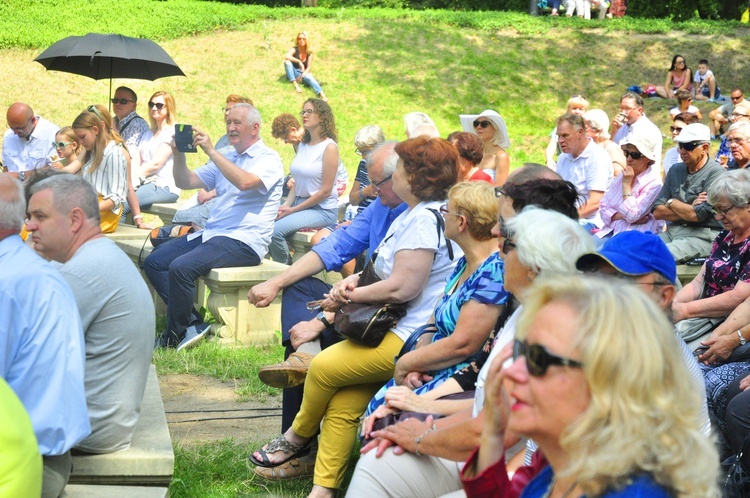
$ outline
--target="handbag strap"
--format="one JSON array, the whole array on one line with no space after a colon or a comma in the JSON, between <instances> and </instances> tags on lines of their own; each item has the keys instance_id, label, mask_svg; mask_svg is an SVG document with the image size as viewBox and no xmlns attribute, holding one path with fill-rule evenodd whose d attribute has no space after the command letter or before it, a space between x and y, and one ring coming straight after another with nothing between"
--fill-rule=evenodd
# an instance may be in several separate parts
<instances>
[{"instance_id":1,"label":"handbag strap","mask_svg":"<svg viewBox=\"0 0 750 498\"><path fill-rule=\"evenodd\" d=\"M442 215L438 210L431 208L427 208L436 218L437 223L438 245L439 250L440 238L442 234L446 242L446 247L448 252L449 258L452 261L454 258L454 254L451 242L450 240L444 237L443 233L445 229L445 221ZM437 250L435 254L437 255Z\"/></svg>"}]
</instances>

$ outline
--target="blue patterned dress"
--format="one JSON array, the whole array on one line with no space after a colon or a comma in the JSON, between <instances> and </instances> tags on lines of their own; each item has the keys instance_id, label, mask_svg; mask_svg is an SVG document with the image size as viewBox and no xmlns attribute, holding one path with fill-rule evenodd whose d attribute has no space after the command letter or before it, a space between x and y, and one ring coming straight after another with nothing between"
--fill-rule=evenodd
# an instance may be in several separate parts
<instances>
[{"instance_id":1,"label":"blue patterned dress","mask_svg":"<svg viewBox=\"0 0 750 498\"><path fill-rule=\"evenodd\" d=\"M456 283L466 267L467 263L463 256L457 263L454 272L448 279L443 296L435 308L434 314L437 331L433 337L432 342L445 338L451 335L455 329L461 307L471 299L483 304L504 305L510 296L503 286L504 263L497 253L493 253L484 263L456 289ZM473 359L475 354L453 366L431 373L433 380L414 390L417 395L434 389L452 376L457 371L467 366ZM386 390L396 384L392 378L386 385L379 390L368 406L366 415L369 415L383 403Z\"/></svg>"}]
</instances>

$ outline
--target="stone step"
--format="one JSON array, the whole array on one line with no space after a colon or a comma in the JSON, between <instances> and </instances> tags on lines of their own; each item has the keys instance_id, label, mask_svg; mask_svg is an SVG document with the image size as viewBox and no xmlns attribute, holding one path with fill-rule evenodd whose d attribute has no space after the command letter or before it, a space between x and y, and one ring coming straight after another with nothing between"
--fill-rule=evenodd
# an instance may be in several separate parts
<instances>
[{"instance_id":1,"label":"stone step","mask_svg":"<svg viewBox=\"0 0 750 498\"><path fill-rule=\"evenodd\" d=\"M165 487L127 486L99 485L69 484L66 487L62 495L63 498L168 498L169 494L169 489Z\"/></svg>"}]
</instances>

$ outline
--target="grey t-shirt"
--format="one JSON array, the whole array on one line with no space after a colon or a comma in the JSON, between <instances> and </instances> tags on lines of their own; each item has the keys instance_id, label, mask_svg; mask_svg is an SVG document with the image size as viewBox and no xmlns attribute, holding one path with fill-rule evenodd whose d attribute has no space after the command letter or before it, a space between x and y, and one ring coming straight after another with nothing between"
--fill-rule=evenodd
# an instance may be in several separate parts
<instances>
[{"instance_id":1,"label":"grey t-shirt","mask_svg":"<svg viewBox=\"0 0 750 498\"><path fill-rule=\"evenodd\" d=\"M108 453L129 448L138 419L152 353L155 330L155 313L152 299L144 280L130 259L109 238L101 237L84 243L69 261L58 268L73 291L81 316L85 340L85 390L92 433L75 447L89 453Z\"/></svg>"},{"instance_id":2,"label":"grey t-shirt","mask_svg":"<svg viewBox=\"0 0 750 498\"><path fill-rule=\"evenodd\" d=\"M710 158L706 165L693 174L689 174L685 163L681 162L675 164L669 169L662 188L652 207L652 212L657 206L664 205L671 198L690 204L694 201L701 192L706 192L715 179L726 174L726 170L719 164ZM722 225L715 219L710 205L706 201L694 207L699 222L684 221L672 222L682 225L696 227L706 227L714 229L721 229Z\"/></svg>"}]
</instances>

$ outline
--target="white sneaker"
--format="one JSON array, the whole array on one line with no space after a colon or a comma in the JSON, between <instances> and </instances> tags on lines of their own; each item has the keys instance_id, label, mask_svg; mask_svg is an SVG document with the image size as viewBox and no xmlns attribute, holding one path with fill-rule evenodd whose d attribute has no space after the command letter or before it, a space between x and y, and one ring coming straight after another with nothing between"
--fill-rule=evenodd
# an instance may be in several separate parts
<instances>
[{"instance_id":1,"label":"white sneaker","mask_svg":"<svg viewBox=\"0 0 750 498\"><path fill-rule=\"evenodd\" d=\"M195 347L206 337L210 329L210 324L201 324L198 326L189 326L186 330L184 339L179 344L176 349L178 351Z\"/></svg>"}]
</instances>

